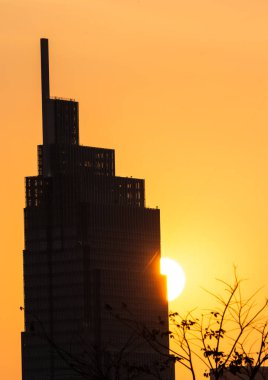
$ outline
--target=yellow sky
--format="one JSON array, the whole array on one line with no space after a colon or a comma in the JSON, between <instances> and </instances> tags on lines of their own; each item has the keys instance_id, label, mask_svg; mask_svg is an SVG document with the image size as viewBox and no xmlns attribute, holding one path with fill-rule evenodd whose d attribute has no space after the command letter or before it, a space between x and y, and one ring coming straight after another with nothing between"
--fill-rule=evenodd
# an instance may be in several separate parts
<instances>
[{"instance_id":1,"label":"yellow sky","mask_svg":"<svg viewBox=\"0 0 268 380\"><path fill-rule=\"evenodd\" d=\"M268 28L267 24L268 4L266 0L151 0L0 0L0 86L1 126L0 130L1 210L2 247L0 255L0 335L1 339L0 378L20 380L20 332L23 326L23 319L18 307L23 303L22 274L24 176L36 174L36 146L41 143L41 113L39 37L47 37L50 41L51 73L51 94L59 96L75 98L80 102L80 140L82 144L116 149L117 175L146 178L146 202L149 207L159 206L161 210L162 254L178 260L185 269L187 280L186 292L170 306L179 310L206 305L201 286L213 289L215 277L231 279L232 265L236 264L242 277L249 278L249 287L256 288L266 284L268 240L268 141Z\"/></svg>"}]
</instances>

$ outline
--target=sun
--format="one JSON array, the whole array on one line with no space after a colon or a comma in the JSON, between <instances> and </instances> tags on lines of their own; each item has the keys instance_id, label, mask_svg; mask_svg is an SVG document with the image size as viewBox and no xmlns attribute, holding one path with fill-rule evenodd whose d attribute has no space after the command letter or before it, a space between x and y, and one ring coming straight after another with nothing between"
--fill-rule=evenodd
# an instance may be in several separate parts
<instances>
[{"instance_id":1,"label":"sun","mask_svg":"<svg viewBox=\"0 0 268 380\"><path fill-rule=\"evenodd\" d=\"M160 265L160 273L167 276L167 295L168 301L171 301L178 297L182 292L185 286L186 278L185 279L185 274L181 266L174 260L167 258L161 258Z\"/></svg>"}]
</instances>

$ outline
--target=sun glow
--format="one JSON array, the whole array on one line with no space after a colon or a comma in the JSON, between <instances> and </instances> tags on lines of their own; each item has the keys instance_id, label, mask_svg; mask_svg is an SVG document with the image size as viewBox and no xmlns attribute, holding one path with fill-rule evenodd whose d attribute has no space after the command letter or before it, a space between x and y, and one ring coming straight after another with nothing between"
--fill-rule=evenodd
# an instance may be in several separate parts
<instances>
[{"instance_id":1,"label":"sun glow","mask_svg":"<svg viewBox=\"0 0 268 380\"><path fill-rule=\"evenodd\" d=\"M186 278L185 279L185 274L181 266L174 260L167 258L161 258L160 267L161 274L162 274L167 276L167 295L168 301L171 301L178 297L182 292L185 286Z\"/></svg>"}]
</instances>

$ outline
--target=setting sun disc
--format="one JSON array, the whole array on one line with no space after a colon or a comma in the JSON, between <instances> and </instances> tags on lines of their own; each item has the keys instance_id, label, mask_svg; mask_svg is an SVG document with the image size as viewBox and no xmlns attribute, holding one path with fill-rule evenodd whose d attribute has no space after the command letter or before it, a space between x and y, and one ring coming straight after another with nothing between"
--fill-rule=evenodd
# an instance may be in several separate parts
<instances>
[{"instance_id":1,"label":"setting sun disc","mask_svg":"<svg viewBox=\"0 0 268 380\"><path fill-rule=\"evenodd\" d=\"M185 286L186 278L185 279L185 274L181 266L174 260L167 258L161 258L160 267L161 274L168 276L167 277L167 295L168 301L171 301L178 297L182 292Z\"/></svg>"}]
</instances>

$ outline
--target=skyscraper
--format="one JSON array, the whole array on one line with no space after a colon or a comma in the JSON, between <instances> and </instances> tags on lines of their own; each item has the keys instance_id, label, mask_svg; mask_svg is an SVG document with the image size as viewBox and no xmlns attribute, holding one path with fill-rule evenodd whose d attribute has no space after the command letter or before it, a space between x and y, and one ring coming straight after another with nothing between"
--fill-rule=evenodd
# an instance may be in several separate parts
<instances>
[{"instance_id":1,"label":"skyscraper","mask_svg":"<svg viewBox=\"0 0 268 380\"><path fill-rule=\"evenodd\" d=\"M144 180L116 176L114 150L79 145L79 123L78 102L50 96L48 39L41 39L42 108L43 120L43 145L38 146L38 176L26 177L25 238L25 249L23 253L24 271L25 317L25 330L22 334L22 380L82 379L84 375L94 379L101 378L100 372L108 371L111 362L120 352L124 368L114 366L107 378L114 376L115 370L127 374L126 363L135 366L140 365L155 366L159 356L143 339L135 336L133 330L117 319L108 309L118 312L123 309L131 314L132 318L151 329L159 316L168 325L168 309L165 293L165 280L159 273L160 251L160 213L158 209L145 208L145 195ZM170 379L169 371L164 371L163 379ZM146 374L142 379L151 379L152 375ZM93 377L98 370L99 377Z\"/></svg>"}]
</instances>

